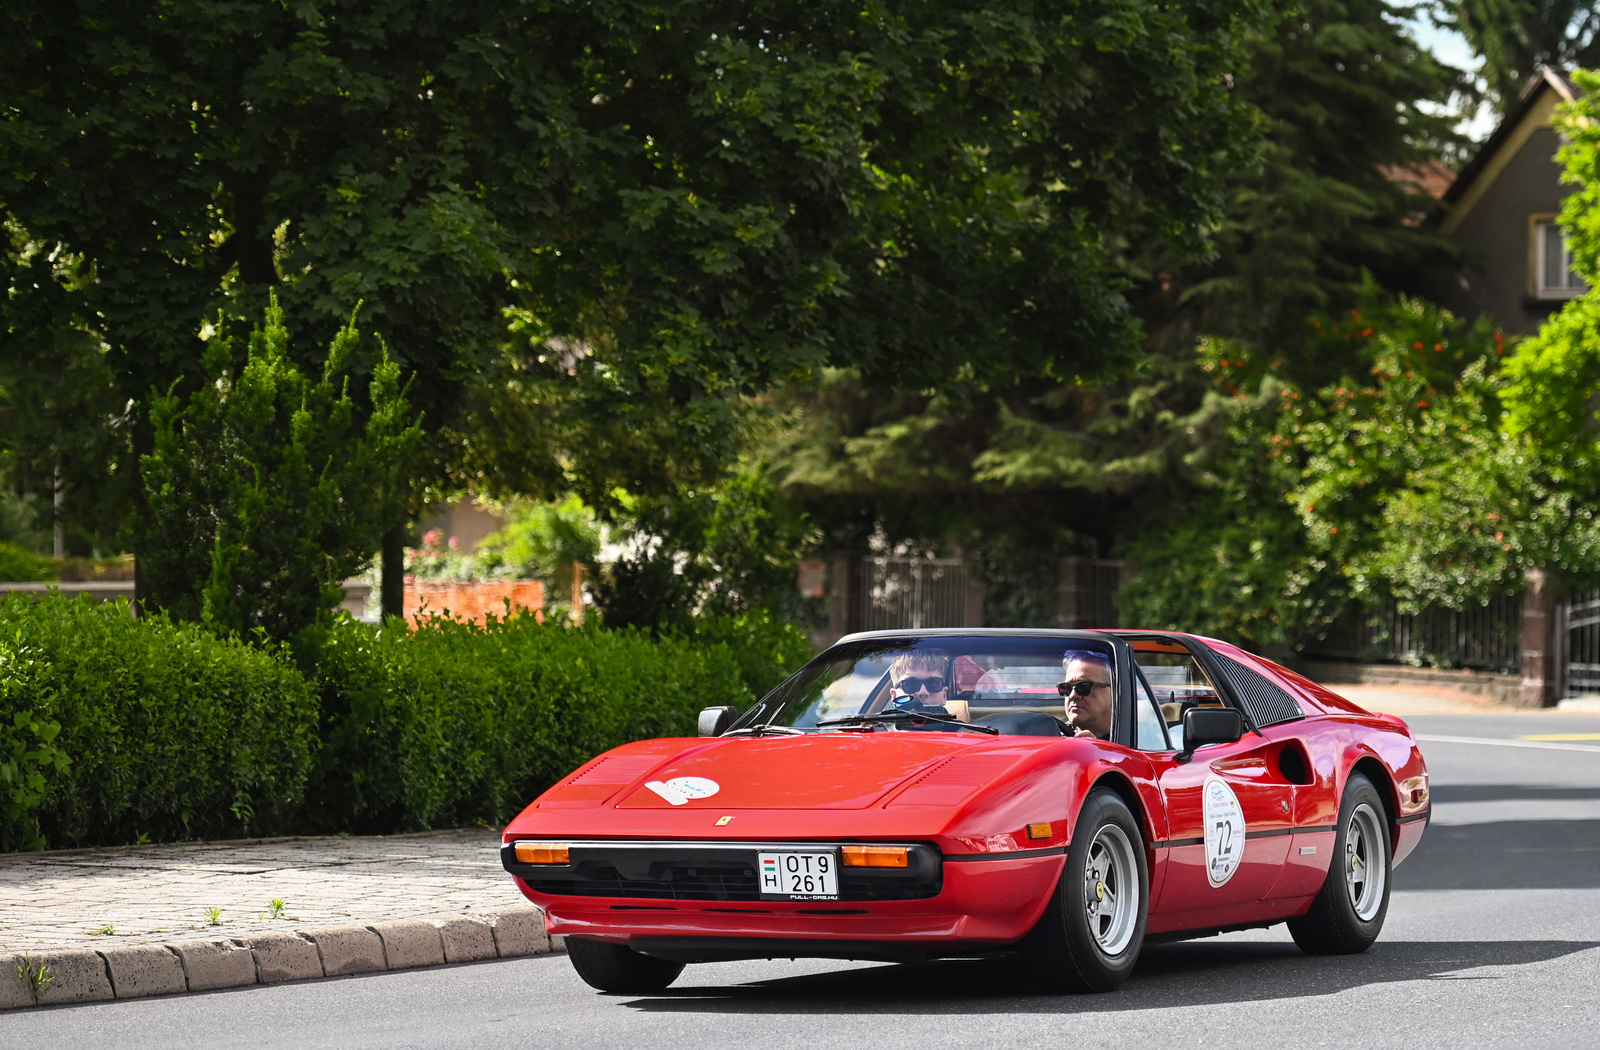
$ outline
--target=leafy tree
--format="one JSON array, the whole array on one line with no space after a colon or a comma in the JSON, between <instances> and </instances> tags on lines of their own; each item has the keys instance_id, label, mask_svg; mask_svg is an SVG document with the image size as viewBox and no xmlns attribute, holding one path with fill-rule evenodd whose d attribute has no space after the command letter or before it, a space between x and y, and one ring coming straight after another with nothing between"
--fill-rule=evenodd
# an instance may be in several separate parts
<instances>
[{"instance_id":1,"label":"leafy tree","mask_svg":"<svg viewBox=\"0 0 1600 1050\"><path fill-rule=\"evenodd\" d=\"M1201 486L1188 498L1165 509L1122 549L1137 570L1118 596L1125 621L1151 627L1191 631L1226 638L1254 648L1293 646L1337 618L1346 606L1349 591L1328 559L1308 545L1299 517L1288 501L1295 475L1278 459L1272 437L1289 390L1275 377L1266 377L1245 397L1215 389L1208 397L1209 406L1223 422L1224 439L1213 444L1199 463Z\"/></svg>"},{"instance_id":2,"label":"leafy tree","mask_svg":"<svg viewBox=\"0 0 1600 1050\"><path fill-rule=\"evenodd\" d=\"M860 371L828 374L812 387L787 390L780 400L787 423L773 452L776 478L803 501L833 542L858 545L878 526L891 538L972 550L1028 547L1034 564L1069 551L1110 555L1145 530L1166 530L1196 500L1208 500L1222 460L1238 451L1241 437L1194 348L1203 337L1222 337L1280 363L1280 378L1316 390L1346 367L1345 349L1307 338L1306 316L1355 306L1367 273L1391 289L1405 289L1429 260L1449 257L1450 247L1420 219L1433 205L1422 178L1456 143L1447 118L1436 112L1461 86L1461 76L1418 48L1400 24L1402 9L1376 0L1308 0L1244 42L1246 59L1232 75L1236 92L1258 113L1259 156L1231 172L1223 184L1224 206L1209 255L1185 256L1132 222L1119 235L1117 262L1130 282L1131 309L1144 328L1143 351L1116 375L1017 381L982 374L946 379L918 371L889 386ZM991 591L991 605L1005 605L1009 595Z\"/></svg>"},{"instance_id":3,"label":"leafy tree","mask_svg":"<svg viewBox=\"0 0 1600 1050\"><path fill-rule=\"evenodd\" d=\"M1338 569L1353 596L1370 603L1393 594L1408 612L1436 603L1458 608L1515 588L1515 567L1508 564L1504 534L1516 510L1510 503L1453 513L1454 521L1427 523L1418 515L1418 499L1456 501L1464 511L1490 476L1480 473L1499 453L1497 386L1504 337L1484 320L1470 326L1416 299L1386 302L1374 294L1363 307L1335 323L1325 321L1317 334L1322 341L1345 344L1352 369L1313 394L1293 394L1274 437L1278 455L1294 463L1299 475L1288 499L1300 513L1309 549Z\"/></svg>"},{"instance_id":4,"label":"leafy tree","mask_svg":"<svg viewBox=\"0 0 1600 1050\"><path fill-rule=\"evenodd\" d=\"M756 462L724 479L719 485L662 497L625 496L625 512L619 523L629 541L627 549L611 563L595 566L595 600L608 625L652 628L687 627L692 614L737 616L750 611L791 612L796 597L795 562L815 537L807 517L785 503L766 474L766 463Z\"/></svg>"},{"instance_id":5,"label":"leafy tree","mask_svg":"<svg viewBox=\"0 0 1600 1050\"><path fill-rule=\"evenodd\" d=\"M572 0L291 4L177 0L162 5L24 0L6 6L0 46L0 203L20 238L94 278L71 288L70 314L105 342L118 396L136 402L134 450L151 449L145 393L200 374L197 320L222 314L224 328L240 329L276 289L294 322L287 353L310 369L351 301L365 300L439 436L421 461L424 483L455 484L502 464L471 452L472 422L495 410L469 406L470 381L506 353L519 385L561 413L519 444L507 476L537 495L573 484L596 506L613 490L669 492L678 479L708 485L733 455L737 397L830 363L857 363L874 375L1077 374L1129 349L1113 233L1135 218L1171 239L1203 249L1221 172L1236 162L1250 114L1226 83L1244 33L1268 15L1264 0L1055 2L1027 7L969 3L578 3ZM18 312L45 284L16 281Z\"/></svg>"},{"instance_id":6,"label":"leafy tree","mask_svg":"<svg viewBox=\"0 0 1600 1050\"><path fill-rule=\"evenodd\" d=\"M1600 7L1591 0L1456 0L1445 5L1445 22L1461 33L1483 61L1482 75L1501 113L1506 111L1541 65L1562 69L1593 65L1600 56Z\"/></svg>"},{"instance_id":7,"label":"leafy tree","mask_svg":"<svg viewBox=\"0 0 1600 1050\"><path fill-rule=\"evenodd\" d=\"M371 559L379 535L399 510L401 463L421 434L399 385L399 369L382 345L368 364L364 420L358 416L350 375L362 350L354 316L332 341L320 377L308 379L290 359L284 312L272 296L261 324L250 336L244 362L236 361L235 340L219 334L206 349L204 383L186 398L173 391L151 398L154 448L143 460L148 518L141 525L151 539L145 557L148 602L183 619L203 619L217 629L286 641L327 622L342 598L340 583Z\"/></svg>"},{"instance_id":8,"label":"leafy tree","mask_svg":"<svg viewBox=\"0 0 1600 1050\"><path fill-rule=\"evenodd\" d=\"M1595 436L1594 397L1600 386L1600 294L1592 289L1548 319L1537 334L1519 344L1496 371L1485 354L1483 367L1465 372L1460 386L1396 445L1413 463L1404 488L1385 507L1385 551L1374 563L1413 604L1438 601L1456 605L1517 587L1527 569L1554 569L1579 582L1600 582L1600 527L1594 508L1600 500L1600 445ZM1582 70L1574 75L1586 94L1559 117L1567 142L1561 153L1566 179L1578 187L1564 203L1562 222L1574 251L1576 269L1595 287L1600 287L1600 134L1592 125L1600 110L1594 99L1600 77Z\"/></svg>"},{"instance_id":9,"label":"leafy tree","mask_svg":"<svg viewBox=\"0 0 1600 1050\"><path fill-rule=\"evenodd\" d=\"M1556 569L1581 582L1600 581L1600 528L1594 509L1600 490L1600 445L1595 436L1593 399L1600 384L1600 301L1593 290L1550 318L1537 335L1512 348L1484 322L1471 328L1418 301L1387 303L1375 295L1348 317L1324 321L1310 345L1324 344L1319 356L1360 365L1313 393L1290 388L1264 451L1288 470L1284 495L1302 517L1304 551L1338 570L1351 596L1367 600L1392 594L1410 612L1433 604L1459 608L1517 589L1528 569ZM1591 126L1600 109L1592 99L1600 77L1578 73L1587 95L1561 116L1567 179L1577 184L1563 211L1579 271L1593 282L1600 277L1600 134ZM1247 391L1272 379L1279 363L1235 346L1229 359L1212 363L1227 370L1226 382Z\"/></svg>"},{"instance_id":10,"label":"leafy tree","mask_svg":"<svg viewBox=\"0 0 1600 1050\"><path fill-rule=\"evenodd\" d=\"M1321 634L1344 613L1396 596L1409 612L1436 602L1459 608L1514 587L1515 565L1508 568L1514 505L1483 506L1479 498L1502 455L1495 396L1503 337L1484 321L1471 327L1423 301L1392 297L1370 284L1360 306L1339 317L1313 318L1303 339L1315 356L1346 362L1341 375L1320 388L1304 389L1284 379L1281 359L1224 340L1208 341L1201 366L1217 385L1210 396L1227 422L1228 443L1198 462L1205 483L1199 493L1128 547L1143 571L1124 592L1124 604L1143 622L1212 630L1259 645L1299 645ZM1436 509L1453 500L1449 523L1419 512L1419 501Z\"/></svg>"},{"instance_id":11,"label":"leafy tree","mask_svg":"<svg viewBox=\"0 0 1600 1050\"><path fill-rule=\"evenodd\" d=\"M1197 261L1151 259L1141 303L1156 345L1190 357L1195 335L1240 339L1291 356L1309 315L1335 313L1356 305L1367 273L1390 292L1415 293L1419 272L1454 250L1423 220L1437 205L1426 181L1441 174L1440 159L1458 152L1464 143L1452 129L1452 104L1467 85L1462 72L1443 65L1413 40L1401 22L1409 9L1380 0L1304 0L1290 9L1271 34L1255 38L1239 90L1264 115L1266 147L1260 165L1238 172L1228 185L1228 207L1215 259ZM1309 383L1321 384L1340 364L1311 356L1284 360Z\"/></svg>"},{"instance_id":12,"label":"leafy tree","mask_svg":"<svg viewBox=\"0 0 1600 1050\"><path fill-rule=\"evenodd\" d=\"M62 256L30 238L9 222L0 241L0 265L11 280L11 293L0 307L0 461L4 492L0 492L0 538L12 538L43 552L52 549L51 532L59 514L69 555L122 550L120 533L131 504L136 477L131 460L128 401L118 394L106 349L95 328L75 312L76 299L93 277L76 258ZM53 506L58 477L64 500L59 512Z\"/></svg>"}]
</instances>

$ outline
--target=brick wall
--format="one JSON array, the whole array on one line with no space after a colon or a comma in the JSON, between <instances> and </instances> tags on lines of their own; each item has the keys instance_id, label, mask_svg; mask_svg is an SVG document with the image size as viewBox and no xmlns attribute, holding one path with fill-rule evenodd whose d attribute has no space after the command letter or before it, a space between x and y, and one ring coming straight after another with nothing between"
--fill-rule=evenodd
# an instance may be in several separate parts
<instances>
[{"instance_id":1,"label":"brick wall","mask_svg":"<svg viewBox=\"0 0 1600 1050\"><path fill-rule=\"evenodd\" d=\"M544 585L542 581L489 581L465 582L420 581L408 575L405 582L405 618L410 620L418 615L438 615L447 611L460 618L481 624L489 614L505 617L507 599L513 609L520 607L538 612L544 606Z\"/></svg>"}]
</instances>

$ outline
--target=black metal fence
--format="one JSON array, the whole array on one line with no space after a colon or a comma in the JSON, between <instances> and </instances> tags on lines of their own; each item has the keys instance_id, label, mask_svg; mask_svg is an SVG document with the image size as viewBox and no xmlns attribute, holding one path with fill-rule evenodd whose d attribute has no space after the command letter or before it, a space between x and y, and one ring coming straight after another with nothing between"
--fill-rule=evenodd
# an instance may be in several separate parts
<instances>
[{"instance_id":1,"label":"black metal fence","mask_svg":"<svg viewBox=\"0 0 1600 1050\"><path fill-rule=\"evenodd\" d=\"M1331 626L1323 637L1303 647L1302 654L1308 657L1354 660L1365 662L1393 662L1449 668L1470 668L1511 673L1519 669L1522 626L1521 594L1498 597L1483 605L1463 610L1432 608L1417 614L1402 614L1392 599L1379 608L1356 610ZM1600 646L1600 628L1596 628L1596 642Z\"/></svg>"},{"instance_id":2,"label":"black metal fence","mask_svg":"<svg viewBox=\"0 0 1600 1050\"><path fill-rule=\"evenodd\" d=\"M1558 695L1565 696L1600 694L1600 591L1591 590L1572 594L1568 602L1557 607L1558 620L1553 633L1560 647L1555 663L1561 676L1558 686Z\"/></svg>"},{"instance_id":3,"label":"black metal fence","mask_svg":"<svg viewBox=\"0 0 1600 1050\"><path fill-rule=\"evenodd\" d=\"M866 557L861 562L862 587L859 620L861 630L952 627L963 626L968 573L961 559Z\"/></svg>"}]
</instances>

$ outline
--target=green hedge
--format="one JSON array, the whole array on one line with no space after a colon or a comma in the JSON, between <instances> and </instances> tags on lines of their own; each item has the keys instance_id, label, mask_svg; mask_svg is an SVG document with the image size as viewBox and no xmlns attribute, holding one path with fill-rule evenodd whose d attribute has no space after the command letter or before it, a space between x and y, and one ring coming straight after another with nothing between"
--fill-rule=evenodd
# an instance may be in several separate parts
<instances>
[{"instance_id":1,"label":"green hedge","mask_svg":"<svg viewBox=\"0 0 1600 1050\"><path fill-rule=\"evenodd\" d=\"M315 747L316 696L281 654L214 637L193 625L175 625L159 617L134 620L125 604L65 599L56 593L36 602L21 594L0 597L0 736L0 755L26 753L37 734L16 721L21 712L32 721L60 726L52 744L69 760L64 769L34 761L32 772L47 783L34 818L52 847L165 839L234 836L285 830L300 809ZM0 827L8 846L30 837L21 812Z\"/></svg>"},{"instance_id":2,"label":"green hedge","mask_svg":"<svg viewBox=\"0 0 1600 1050\"><path fill-rule=\"evenodd\" d=\"M15 582L46 582L56 578L52 560L46 559L15 543L0 541L0 581Z\"/></svg>"},{"instance_id":3,"label":"green hedge","mask_svg":"<svg viewBox=\"0 0 1600 1050\"><path fill-rule=\"evenodd\" d=\"M51 847L285 832L380 833L503 821L554 780L597 752L632 739L693 732L697 710L717 703L744 707L810 656L800 631L761 615L703 621L691 636L655 638L636 631L542 625L526 615L478 626L436 618L410 630L340 621L321 642L312 679L302 678L288 652L214 638L195 626L129 617L126 607L50 596L35 604L20 596L0 600L0 850L36 844L38 829Z\"/></svg>"}]
</instances>

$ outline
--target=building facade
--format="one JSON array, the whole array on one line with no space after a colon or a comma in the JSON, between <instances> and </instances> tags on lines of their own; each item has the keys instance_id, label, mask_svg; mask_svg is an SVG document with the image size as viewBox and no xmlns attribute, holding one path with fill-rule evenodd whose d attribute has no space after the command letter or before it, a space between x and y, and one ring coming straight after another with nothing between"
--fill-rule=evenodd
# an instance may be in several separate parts
<instances>
[{"instance_id":1,"label":"building facade","mask_svg":"<svg viewBox=\"0 0 1600 1050\"><path fill-rule=\"evenodd\" d=\"M1437 276L1434 300L1467 320L1485 315L1510 334L1534 334L1549 315L1587 288L1572 270L1570 253L1556 221L1564 199L1574 188L1561 182L1562 168L1556 158L1562 140L1552 121L1557 106L1574 98L1577 90L1563 73L1543 68L1524 89L1516 104L1444 194L1440 230L1464 250L1463 264Z\"/></svg>"}]
</instances>

